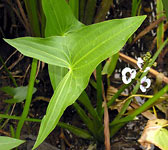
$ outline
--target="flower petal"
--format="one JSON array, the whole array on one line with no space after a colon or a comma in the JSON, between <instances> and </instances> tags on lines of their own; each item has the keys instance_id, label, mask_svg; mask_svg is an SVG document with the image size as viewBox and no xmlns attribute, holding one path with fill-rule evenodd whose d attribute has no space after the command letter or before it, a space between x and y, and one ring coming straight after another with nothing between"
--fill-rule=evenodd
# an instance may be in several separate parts
<instances>
[{"instance_id":1,"label":"flower petal","mask_svg":"<svg viewBox=\"0 0 168 150\"><path fill-rule=\"evenodd\" d=\"M141 57L138 57L137 62L137 66L141 69L142 69L142 65L144 61L143 61Z\"/></svg>"},{"instance_id":2,"label":"flower petal","mask_svg":"<svg viewBox=\"0 0 168 150\"><path fill-rule=\"evenodd\" d=\"M132 71L131 74L131 78L134 79L136 75L136 70L134 69L130 70Z\"/></svg>"},{"instance_id":3,"label":"flower petal","mask_svg":"<svg viewBox=\"0 0 168 150\"><path fill-rule=\"evenodd\" d=\"M146 88L142 85L140 85L140 88L142 92L146 92Z\"/></svg>"},{"instance_id":4,"label":"flower petal","mask_svg":"<svg viewBox=\"0 0 168 150\"><path fill-rule=\"evenodd\" d=\"M144 72L148 72L146 71L150 70L150 67L146 67L144 71Z\"/></svg>"},{"instance_id":5,"label":"flower petal","mask_svg":"<svg viewBox=\"0 0 168 150\"><path fill-rule=\"evenodd\" d=\"M126 74L128 71L131 75L131 68L127 67L123 69L122 72L122 76L126 76Z\"/></svg>"},{"instance_id":6,"label":"flower petal","mask_svg":"<svg viewBox=\"0 0 168 150\"><path fill-rule=\"evenodd\" d=\"M133 80L130 78L126 79L128 78L126 76L122 76L122 79L123 83L128 84Z\"/></svg>"},{"instance_id":7,"label":"flower petal","mask_svg":"<svg viewBox=\"0 0 168 150\"><path fill-rule=\"evenodd\" d=\"M146 82L147 77L145 75L141 80L141 84L144 84L142 83Z\"/></svg>"},{"instance_id":8,"label":"flower petal","mask_svg":"<svg viewBox=\"0 0 168 150\"><path fill-rule=\"evenodd\" d=\"M146 84L147 82L146 88L149 88L151 84L151 80L150 79L146 79Z\"/></svg>"}]
</instances>

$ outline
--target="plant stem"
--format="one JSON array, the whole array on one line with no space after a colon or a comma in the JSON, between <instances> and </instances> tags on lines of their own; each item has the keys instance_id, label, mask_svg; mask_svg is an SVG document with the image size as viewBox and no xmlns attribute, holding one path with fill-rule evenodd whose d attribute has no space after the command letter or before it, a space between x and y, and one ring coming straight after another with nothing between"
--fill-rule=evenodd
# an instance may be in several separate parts
<instances>
[{"instance_id":1,"label":"plant stem","mask_svg":"<svg viewBox=\"0 0 168 150\"><path fill-rule=\"evenodd\" d=\"M129 114L129 118L127 115L128 118L124 117L126 118L120 119L123 114L124 114L128 107L131 102L132 98L131 98L127 101L126 101L121 110L117 116L115 118L110 124L110 126L111 126L117 122L120 122L120 124L119 124L114 128L115 127L111 128L110 132L112 137L115 133L117 133L118 130L126 124L124 122L123 124L123 119L126 123L127 122L134 119L135 116L130 116ZM167 38L164 42L156 52L152 58L151 62L149 62L148 66L151 67L157 58L160 53L168 42L168 40ZM140 84L140 82L138 82L134 88L133 92L131 93L134 95L135 95L139 88ZM148 71L147 72L143 72L143 73L140 78L140 80L145 76L147 75ZM138 110L140 109L141 110L141 109L141 107L143 107L142 109L144 109L145 106L146 106L147 109L147 105L146 105L143 105L139 108ZM134 115L136 114L136 115L142 111L140 111L137 112L138 111L136 111ZM137 74L136 78L137 77L138 79L140 72Z\"/></svg>"},{"instance_id":2,"label":"plant stem","mask_svg":"<svg viewBox=\"0 0 168 150\"><path fill-rule=\"evenodd\" d=\"M33 58L31 71L30 78L28 87L28 91L25 104L23 112L21 117L21 121L20 119L19 121L16 132L16 138L18 138L19 140L20 136L21 130L25 120L26 119L28 114L31 101L32 97L33 90L35 78L37 66L37 61L38 60L34 59Z\"/></svg>"},{"instance_id":3,"label":"plant stem","mask_svg":"<svg viewBox=\"0 0 168 150\"><path fill-rule=\"evenodd\" d=\"M158 25L157 32L157 49L160 48L161 44L163 43L164 37L164 25L163 21ZM157 0L157 19L159 19L164 16L163 9L163 5L161 0Z\"/></svg>"},{"instance_id":4,"label":"plant stem","mask_svg":"<svg viewBox=\"0 0 168 150\"><path fill-rule=\"evenodd\" d=\"M21 120L21 117L19 116L14 116L2 114L0 114L0 117L3 118L11 119L16 120ZM41 122L41 120L39 119L29 118L25 118L25 121L34 122Z\"/></svg>"},{"instance_id":5,"label":"plant stem","mask_svg":"<svg viewBox=\"0 0 168 150\"><path fill-rule=\"evenodd\" d=\"M0 55L0 60L2 64L3 65L5 70L8 74L13 83L15 87L19 87L18 86L15 79L14 78L9 71L4 62L1 56Z\"/></svg>"},{"instance_id":6,"label":"plant stem","mask_svg":"<svg viewBox=\"0 0 168 150\"><path fill-rule=\"evenodd\" d=\"M96 69L96 73L97 87L97 107L96 108L98 115L100 115L102 110L102 77L101 73L102 69L102 64L99 64Z\"/></svg>"}]
</instances>

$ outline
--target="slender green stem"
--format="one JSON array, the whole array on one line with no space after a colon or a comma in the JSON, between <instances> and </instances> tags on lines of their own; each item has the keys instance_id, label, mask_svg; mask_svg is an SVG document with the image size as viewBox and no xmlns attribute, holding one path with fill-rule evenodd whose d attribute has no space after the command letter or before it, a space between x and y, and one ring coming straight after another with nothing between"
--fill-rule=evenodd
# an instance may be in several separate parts
<instances>
[{"instance_id":1,"label":"slender green stem","mask_svg":"<svg viewBox=\"0 0 168 150\"><path fill-rule=\"evenodd\" d=\"M159 48L163 42L164 38L164 23L162 22L158 25L157 32L157 48ZM159 19L164 16L163 9L163 7L162 0L157 0L157 19Z\"/></svg>"},{"instance_id":2,"label":"slender green stem","mask_svg":"<svg viewBox=\"0 0 168 150\"><path fill-rule=\"evenodd\" d=\"M25 120L26 119L28 114L31 101L32 97L34 84L36 72L37 66L37 61L38 60L34 59L33 58L31 71L30 78L28 87L28 91L25 104L23 112L21 117L21 121L20 119L19 121L16 132L16 138L20 138L20 136L21 130Z\"/></svg>"},{"instance_id":3,"label":"slender green stem","mask_svg":"<svg viewBox=\"0 0 168 150\"><path fill-rule=\"evenodd\" d=\"M98 114L100 115L102 110L102 77L101 73L102 69L102 63L101 65L100 63L96 69L96 74L97 88L97 105L96 109Z\"/></svg>"},{"instance_id":4,"label":"slender green stem","mask_svg":"<svg viewBox=\"0 0 168 150\"><path fill-rule=\"evenodd\" d=\"M115 124L127 122L133 120L135 117L143 112L158 100L162 95L168 91L168 85L165 86L165 87L152 97L148 100L140 107L137 109L135 109L135 111L129 115L117 121L110 124L110 126L117 125Z\"/></svg>"},{"instance_id":5,"label":"slender green stem","mask_svg":"<svg viewBox=\"0 0 168 150\"><path fill-rule=\"evenodd\" d=\"M0 55L0 60L5 70L8 74L13 83L15 87L19 87L18 86L15 79L14 78L9 71L4 62L1 56Z\"/></svg>"},{"instance_id":6,"label":"slender green stem","mask_svg":"<svg viewBox=\"0 0 168 150\"><path fill-rule=\"evenodd\" d=\"M4 118L16 120L21 120L21 117L19 116L14 116L2 114L0 114L0 118ZM41 120L39 119L30 118L26 118L25 121L34 122L41 122Z\"/></svg>"},{"instance_id":7,"label":"slender green stem","mask_svg":"<svg viewBox=\"0 0 168 150\"><path fill-rule=\"evenodd\" d=\"M24 0L24 1L28 15L28 16L30 23L32 34L34 36L40 37L41 36L40 27L38 12L38 5L39 5L37 0Z\"/></svg>"},{"instance_id":8,"label":"slender green stem","mask_svg":"<svg viewBox=\"0 0 168 150\"><path fill-rule=\"evenodd\" d=\"M89 113L93 118L93 119L96 123L97 124L103 125L102 124L101 119L97 112L94 108L92 104L91 105L91 101L88 96L86 92L84 90L78 99L81 104L87 109Z\"/></svg>"},{"instance_id":9,"label":"slender green stem","mask_svg":"<svg viewBox=\"0 0 168 150\"><path fill-rule=\"evenodd\" d=\"M93 138L87 130L81 129L76 127L72 125L67 124L62 122L60 122L56 125L62 128L67 129L78 136L86 139L93 139ZM16 120L21 120L21 117L19 116L13 116L1 114L0 113L0 117L3 118L11 119ZM34 122L40 123L41 121L40 119L28 118L26 118L25 121ZM10 126L12 132L10 133L12 133L12 137L14 137L14 130L12 126Z\"/></svg>"},{"instance_id":10,"label":"slender green stem","mask_svg":"<svg viewBox=\"0 0 168 150\"><path fill-rule=\"evenodd\" d=\"M116 117L110 124L110 126L111 126L119 122L122 123L116 126L118 127L112 128L111 127L110 131L112 137L121 127L125 125L126 124L122 122L127 122L134 119L135 115L136 113L136 115L142 111L138 111L137 113L137 110L134 114L134 116L126 116L129 118L124 117L126 118L120 119L123 114L124 114L128 107L131 102L132 98L127 101L126 102L122 108L121 111ZM168 40L167 38L164 42L156 52L153 57L151 61L149 62L148 66L151 67L157 58L160 53L168 42ZM137 82L136 86L135 86L133 91L132 94L135 95L139 88L140 84L140 82ZM143 72L142 76L141 74L140 80L145 76L147 75L148 71L147 72ZM147 108L148 105L143 105L139 108L140 110L143 109L145 108L144 107L146 107L145 109L148 109Z\"/></svg>"},{"instance_id":11,"label":"slender green stem","mask_svg":"<svg viewBox=\"0 0 168 150\"><path fill-rule=\"evenodd\" d=\"M96 138L98 139L96 140L100 140L98 141L102 140L102 136L100 135L103 135L98 132L99 128L99 124L95 124L86 114L84 110L81 108L77 102L76 101L73 105L79 115L82 120L86 125L89 130L94 136Z\"/></svg>"},{"instance_id":12,"label":"slender green stem","mask_svg":"<svg viewBox=\"0 0 168 150\"><path fill-rule=\"evenodd\" d=\"M19 121L16 131L16 138L20 138L21 129L22 129L24 122L27 117L29 110L30 105L33 93L34 84L36 72L37 66L37 60L35 59L33 59L32 64L30 76L28 88L28 91L24 108L21 118ZM39 20L37 5L38 7L38 1L30 0L24 0L24 1L28 15L28 16L30 23L32 34L33 36L37 36L39 37L41 36Z\"/></svg>"}]
</instances>

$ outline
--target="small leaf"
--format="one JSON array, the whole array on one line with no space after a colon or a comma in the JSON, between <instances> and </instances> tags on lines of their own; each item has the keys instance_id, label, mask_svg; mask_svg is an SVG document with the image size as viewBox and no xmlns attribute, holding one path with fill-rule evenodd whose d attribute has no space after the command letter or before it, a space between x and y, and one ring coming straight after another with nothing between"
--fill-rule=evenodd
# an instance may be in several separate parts
<instances>
[{"instance_id":1,"label":"small leaf","mask_svg":"<svg viewBox=\"0 0 168 150\"><path fill-rule=\"evenodd\" d=\"M15 88L11 87L4 87L0 89L5 92L14 98L11 99L5 100L4 101L4 102L9 103L17 103L21 102L26 99L27 93L27 91L28 87L26 86L23 86ZM36 91L36 88L33 89L33 95Z\"/></svg>"},{"instance_id":2,"label":"small leaf","mask_svg":"<svg viewBox=\"0 0 168 150\"><path fill-rule=\"evenodd\" d=\"M168 139L168 130L164 128L162 128L166 125L168 125L168 121L163 119L158 119L154 120L149 120L142 134L140 139L137 141L141 143L141 145L148 149L149 149L152 147L149 145L153 144L160 148L160 149L164 150L168 150L168 144L166 139Z\"/></svg>"},{"instance_id":3,"label":"small leaf","mask_svg":"<svg viewBox=\"0 0 168 150\"><path fill-rule=\"evenodd\" d=\"M0 90L10 95L10 96L14 96L15 95L15 91L13 87L6 86L8 87L4 87L0 88Z\"/></svg>"},{"instance_id":4,"label":"small leaf","mask_svg":"<svg viewBox=\"0 0 168 150\"><path fill-rule=\"evenodd\" d=\"M3 150L10 150L16 147L25 142L26 141L21 140L8 137L4 136L0 136L0 149Z\"/></svg>"},{"instance_id":5,"label":"small leaf","mask_svg":"<svg viewBox=\"0 0 168 150\"><path fill-rule=\"evenodd\" d=\"M120 53L116 53L116 54L110 57L106 62L105 66L103 67L102 74L103 75L107 74L107 77L110 77L113 72L114 71L118 60L119 54Z\"/></svg>"}]
</instances>

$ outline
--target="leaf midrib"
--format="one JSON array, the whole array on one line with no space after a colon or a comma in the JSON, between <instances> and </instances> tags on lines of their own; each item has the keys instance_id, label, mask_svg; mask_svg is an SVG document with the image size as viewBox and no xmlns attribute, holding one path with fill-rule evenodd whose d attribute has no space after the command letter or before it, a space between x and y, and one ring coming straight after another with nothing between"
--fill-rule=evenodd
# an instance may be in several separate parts
<instances>
[{"instance_id":1,"label":"leaf midrib","mask_svg":"<svg viewBox=\"0 0 168 150\"><path fill-rule=\"evenodd\" d=\"M77 68L74 67L78 65L76 64L78 64L85 58L90 54L96 50L94 49L96 49L101 46L105 43L109 41L116 36L122 32L133 26L142 20L143 19L139 19L137 22L132 24L126 28L124 28L124 29L119 31L119 32L116 33L118 34L115 34L103 42L99 44L95 47L92 49L82 57L76 61L74 62L76 63L72 64L72 68L76 70ZM105 34L100 35L102 36Z\"/></svg>"},{"instance_id":2,"label":"leaf midrib","mask_svg":"<svg viewBox=\"0 0 168 150\"><path fill-rule=\"evenodd\" d=\"M54 109L58 106L57 105L58 101L59 103L59 97L61 96L63 95L61 95L64 88L68 80L71 75L71 73L70 72L66 73L68 74L68 76L66 80L65 80L63 85L62 86L61 91L60 91L58 96L56 98L57 100L54 104L53 110ZM55 112L56 111L51 111L53 112L48 115L49 116L48 118L46 114L46 116L48 120L51 120L53 115ZM72 78L71 78L69 86L71 85ZM40 136L43 137L45 136L41 136L43 135L43 134ZM41 142L41 138L39 139ZM49 121L47 124L50 123ZM45 135L45 132L43 132L44 134ZM56 88L56 90L57 90L57 89ZM47 114L48 114L48 113L47 112ZM47 125L46 124L46 126L47 126ZM50 126L50 125L49 124L49 126ZM44 130L43 129L43 131L44 131ZM43 139L44 138L42 138L42 139Z\"/></svg>"}]
</instances>

